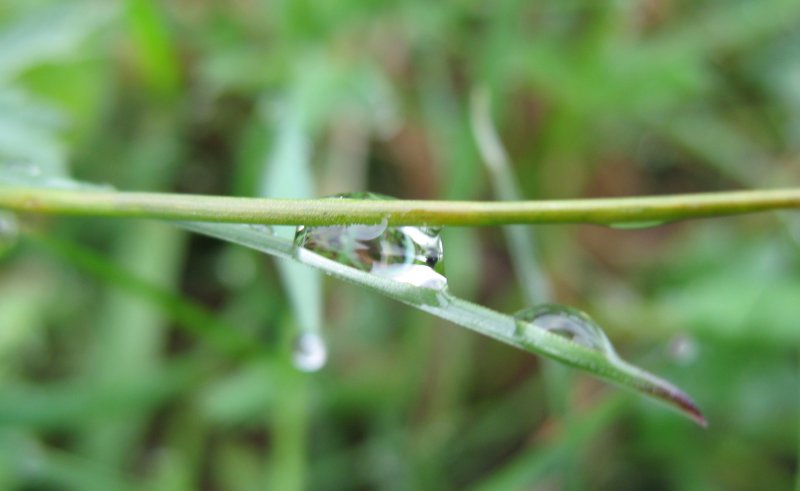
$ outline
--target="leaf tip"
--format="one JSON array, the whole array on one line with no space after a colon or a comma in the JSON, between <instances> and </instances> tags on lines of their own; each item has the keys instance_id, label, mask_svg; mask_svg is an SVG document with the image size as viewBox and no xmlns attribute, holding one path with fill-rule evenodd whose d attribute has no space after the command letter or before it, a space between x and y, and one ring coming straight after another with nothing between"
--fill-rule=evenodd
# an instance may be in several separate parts
<instances>
[{"instance_id":1,"label":"leaf tip","mask_svg":"<svg viewBox=\"0 0 800 491\"><path fill-rule=\"evenodd\" d=\"M674 396L673 400L687 417L688 417L701 427L705 429L708 427L708 420L695 402L686 394L678 390Z\"/></svg>"},{"instance_id":2,"label":"leaf tip","mask_svg":"<svg viewBox=\"0 0 800 491\"><path fill-rule=\"evenodd\" d=\"M648 392L673 406L677 410L703 428L708 428L708 421L702 411L690 396L675 386L664 381L650 388Z\"/></svg>"}]
</instances>

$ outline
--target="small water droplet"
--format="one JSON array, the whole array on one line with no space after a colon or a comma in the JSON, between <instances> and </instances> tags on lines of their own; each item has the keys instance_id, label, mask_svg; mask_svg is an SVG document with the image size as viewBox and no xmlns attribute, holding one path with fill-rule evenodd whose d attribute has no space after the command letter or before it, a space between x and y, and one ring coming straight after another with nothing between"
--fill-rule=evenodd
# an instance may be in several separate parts
<instances>
[{"instance_id":1,"label":"small water droplet","mask_svg":"<svg viewBox=\"0 0 800 491\"><path fill-rule=\"evenodd\" d=\"M532 308L524 309L515 314L516 322L515 336L522 347L542 345L542 330L564 338L575 344L600 354L613 369L621 372L622 378L609 377L618 382L625 380L623 384L666 403L705 428L707 424L706 419L697 405L687 394L672 384L627 363L620 359L603 330L585 312L569 307L552 304L544 304ZM590 372L604 378L602 371L584 364Z\"/></svg>"},{"instance_id":2,"label":"small water droplet","mask_svg":"<svg viewBox=\"0 0 800 491\"><path fill-rule=\"evenodd\" d=\"M513 315L518 321L518 334L524 336L527 330L533 328L541 329L565 338L581 346L609 355L616 355L613 347L602 329L585 313L577 309L565 306L553 304L544 304L522 310Z\"/></svg>"},{"instance_id":3,"label":"small water droplet","mask_svg":"<svg viewBox=\"0 0 800 491\"><path fill-rule=\"evenodd\" d=\"M611 228L623 230L632 230L648 228L657 227L665 224L667 222L656 220L650 221L628 222L622 222L612 223L608 225Z\"/></svg>"},{"instance_id":4,"label":"small water droplet","mask_svg":"<svg viewBox=\"0 0 800 491\"><path fill-rule=\"evenodd\" d=\"M7 212L0 212L0 255L2 255L13 247L17 243L19 235L19 225L15 215Z\"/></svg>"},{"instance_id":5,"label":"small water droplet","mask_svg":"<svg viewBox=\"0 0 800 491\"><path fill-rule=\"evenodd\" d=\"M443 289L448 284L443 274L443 249L440 237L441 228L408 226L390 227L384 218L380 223L367 225L359 224L340 226L298 227L295 234L294 245L305 249L348 266L396 281L426 288ZM388 197L372 193L351 193L334 196L334 198L361 199L393 199Z\"/></svg>"},{"instance_id":6,"label":"small water droplet","mask_svg":"<svg viewBox=\"0 0 800 491\"><path fill-rule=\"evenodd\" d=\"M319 334L311 332L305 332L298 335L295 340L293 345L292 360L295 367L299 370L305 372L314 372L320 370L325 364L327 360L327 349L323 339Z\"/></svg>"}]
</instances>

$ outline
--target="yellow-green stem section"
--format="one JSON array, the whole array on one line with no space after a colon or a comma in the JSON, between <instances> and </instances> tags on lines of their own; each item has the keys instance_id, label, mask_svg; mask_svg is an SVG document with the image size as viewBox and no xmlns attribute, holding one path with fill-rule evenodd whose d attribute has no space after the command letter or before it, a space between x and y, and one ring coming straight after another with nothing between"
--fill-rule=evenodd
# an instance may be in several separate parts
<instances>
[{"instance_id":1,"label":"yellow-green stem section","mask_svg":"<svg viewBox=\"0 0 800 491\"><path fill-rule=\"evenodd\" d=\"M358 223L377 223L387 218L389 225L426 225L489 226L512 224L582 223L605 224L631 224L651 222L666 222L694 218L752 213L772 210L800 208L800 188L740 191L662 196L563 200L491 202L463 201L375 200L329 199L298 200L246 198L179 194L103 191L80 191L0 186L0 207L13 211L63 215L154 218L176 220L287 225L336 225Z\"/></svg>"}]
</instances>

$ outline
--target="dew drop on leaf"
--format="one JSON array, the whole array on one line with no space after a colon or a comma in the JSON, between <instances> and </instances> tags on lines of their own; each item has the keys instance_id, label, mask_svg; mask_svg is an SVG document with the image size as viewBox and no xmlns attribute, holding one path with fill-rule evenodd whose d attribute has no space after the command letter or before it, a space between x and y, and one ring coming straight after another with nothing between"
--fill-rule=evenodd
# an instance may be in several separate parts
<instances>
[{"instance_id":1,"label":"dew drop on leaf","mask_svg":"<svg viewBox=\"0 0 800 491\"><path fill-rule=\"evenodd\" d=\"M585 313L575 308L554 304L544 304L524 309L513 315L518 322L517 331L520 336L524 336L528 329L541 329L565 338L579 345L607 355L616 355L613 347L603 330Z\"/></svg>"},{"instance_id":2,"label":"dew drop on leaf","mask_svg":"<svg viewBox=\"0 0 800 491\"><path fill-rule=\"evenodd\" d=\"M620 359L603 330L584 312L570 307L553 304L543 304L534 307L521 310L514 315L516 322L516 329L514 334L523 346L541 344L541 339L535 335L543 331L562 337L578 345L598 353L614 366L621 369L631 377L625 385L668 403L703 427L707 424L706 419L695 402L685 393L675 386L627 363Z\"/></svg>"},{"instance_id":3,"label":"dew drop on leaf","mask_svg":"<svg viewBox=\"0 0 800 491\"><path fill-rule=\"evenodd\" d=\"M443 289L448 282L443 275L443 249L440 237L440 227L411 226L389 227L386 219L377 224L357 224L342 226L319 226L313 227L299 226L296 231L294 245L345 265L399 282L427 288ZM394 199L373 193L349 193L331 197L342 199Z\"/></svg>"},{"instance_id":4,"label":"dew drop on leaf","mask_svg":"<svg viewBox=\"0 0 800 491\"><path fill-rule=\"evenodd\" d=\"M314 372L320 370L325 364L327 360L327 348L322 338L319 334L311 332L305 332L298 335L294 341L292 355L292 362L297 369L304 372Z\"/></svg>"}]
</instances>

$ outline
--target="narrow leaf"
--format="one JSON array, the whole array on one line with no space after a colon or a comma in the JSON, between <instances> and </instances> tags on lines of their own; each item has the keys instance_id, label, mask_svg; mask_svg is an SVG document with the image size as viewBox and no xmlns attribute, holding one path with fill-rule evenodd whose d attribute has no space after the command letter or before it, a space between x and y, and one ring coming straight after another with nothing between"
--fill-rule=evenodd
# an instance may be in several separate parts
<instances>
[{"instance_id":1,"label":"narrow leaf","mask_svg":"<svg viewBox=\"0 0 800 491\"><path fill-rule=\"evenodd\" d=\"M681 390L670 383L623 361L615 356L609 357L542 329L529 330L523 338L519 334L518 320L508 314L504 314L456 297L447 291L413 286L349 267L303 249L296 248L290 241L260 232L246 225L199 222L185 222L180 224L183 228L255 249L275 256L296 261L317 269L335 278L362 286L426 312L523 350L550 358L590 373L598 377L664 402L702 426L706 425L705 417L691 398Z\"/></svg>"}]
</instances>

